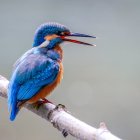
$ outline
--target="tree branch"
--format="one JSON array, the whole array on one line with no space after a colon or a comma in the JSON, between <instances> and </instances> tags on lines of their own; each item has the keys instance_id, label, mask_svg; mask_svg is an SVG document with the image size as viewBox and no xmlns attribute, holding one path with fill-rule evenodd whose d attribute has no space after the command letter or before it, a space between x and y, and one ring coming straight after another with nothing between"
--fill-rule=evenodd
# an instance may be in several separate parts
<instances>
[{"instance_id":1,"label":"tree branch","mask_svg":"<svg viewBox=\"0 0 140 140\"><path fill-rule=\"evenodd\" d=\"M27 103L24 107L31 111L37 115L52 123L55 128L62 132L63 136L65 136L65 137L69 134L73 136L78 139L83 140L121 140L121 139L113 135L107 128L105 124L106 123L100 123L100 127L97 129L93 127L92 127L85 123L79 120L71 115L66 111L61 106L57 107L55 105L48 103L48 104L40 106L40 107L38 110L33 107L35 106L28 104ZM6 98L7 98L7 89L9 81L7 79L2 76L0 76L0 96Z\"/></svg>"}]
</instances>

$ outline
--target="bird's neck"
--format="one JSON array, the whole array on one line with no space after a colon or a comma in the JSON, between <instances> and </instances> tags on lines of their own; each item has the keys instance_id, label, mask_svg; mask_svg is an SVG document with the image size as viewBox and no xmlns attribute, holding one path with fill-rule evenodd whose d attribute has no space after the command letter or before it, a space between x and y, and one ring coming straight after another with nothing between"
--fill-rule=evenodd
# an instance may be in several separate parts
<instances>
[{"instance_id":1,"label":"bird's neck","mask_svg":"<svg viewBox=\"0 0 140 140\"><path fill-rule=\"evenodd\" d=\"M52 49L57 52L59 54L61 61L63 58L63 51L59 45L58 45Z\"/></svg>"},{"instance_id":2,"label":"bird's neck","mask_svg":"<svg viewBox=\"0 0 140 140\"><path fill-rule=\"evenodd\" d=\"M36 47L42 44L45 40L41 35L37 34L35 34L33 45L33 47Z\"/></svg>"},{"instance_id":3,"label":"bird's neck","mask_svg":"<svg viewBox=\"0 0 140 140\"><path fill-rule=\"evenodd\" d=\"M63 51L59 45L55 46L53 49L49 49L49 50L45 47L37 47L35 48L35 52L33 53L38 53L42 55L45 55L50 58L59 62L61 62L63 58Z\"/></svg>"}]
</instances>

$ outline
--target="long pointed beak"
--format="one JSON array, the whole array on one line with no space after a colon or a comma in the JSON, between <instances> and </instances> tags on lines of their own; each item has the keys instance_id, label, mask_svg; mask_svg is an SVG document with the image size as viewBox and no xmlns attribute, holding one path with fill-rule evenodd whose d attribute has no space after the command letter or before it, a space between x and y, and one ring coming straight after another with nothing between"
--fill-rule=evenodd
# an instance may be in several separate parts
<instances>
[{"instance_id":1,"label":"long pointed beak","mask_svg":"<svg viewBox=\"0 0 140 140\"><path fill-rule=\"evenodd\" d=\"M72 39L66 38L68 36L83 37L95 38L97 37L89 35L78 33L72 33L68 34L60 37L65 41L72 42L74 43L86 45L92 46L96 46L97 45L87 43L85 42L80 41Z\"/></svg>"},{"instance_id":2,"label":"long pointed beak","mask_svg":"<svg viewBox=\"0 0 140 140\"><path fill-rule=\"evenodd\" d=\"M69 36L72 36L83 37L96 38L95 36L87 35L88 34L75 33L70 33Z\"/></svg>"}]
</instances>

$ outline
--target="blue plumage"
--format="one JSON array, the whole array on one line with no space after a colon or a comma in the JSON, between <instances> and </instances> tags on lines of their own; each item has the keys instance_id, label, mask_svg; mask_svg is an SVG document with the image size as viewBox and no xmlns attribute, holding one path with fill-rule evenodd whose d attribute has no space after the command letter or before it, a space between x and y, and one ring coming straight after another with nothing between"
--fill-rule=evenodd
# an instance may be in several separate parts
<instances>
[{"instance_id":1,"label":"blue plumage","mask_svg":"<svg viewBox=\"0 0 140 140\"><path fill-rule=\"evenodd\" d=\"M17 91L19 88L20 87L19 84L18 85L15 81L14 83L14 77L17 75L13 74L13 77L10 82L8 89L9 89L8 92L8 108L10 112L10 119L12 122L15 118L19 110L17 106L17 102L18 104L16 96L17 95Z\"/></svg>"},{"instance_id":2,"label":"blue plumage","mask_svg":"<svg viewBox=\"0 0 140 140\"><path fill-rule=\"evenodd\" d=\"M57 23L47 23L43 24L36 30L34 38L33 48L26 52L22 57L18 59L14 66L14 70L9 84L8 97L8 103L10 114L10 120L14 120L19 110L18 108L18 104L19 102L28 100L37 94L43 87L48 85L54 82L58 74L59 70L59 65L58 61L62 60L61 59L60 54L53 50L54 47L58 44L62 42L62 39L57 37L49 41L49 44L45 47L46 46L42 47L40 45L45 41L44 37L48 35L57 34L58 34L64 31L69 31L65 26Z\"/></svg>"},{"instance_id":3,"label":"blue plumage","mask_svg":"<svg viewBox=\"0 0 140 140\"><path fill-rule=\"evenodd\" d=\"M68 28L65 26L61 24L57 23L50 22L48 23L47 23L40 25L37 29L35 33L34 39L33 46L34 47L38 46L45 41L44 37L48 35L54 34L58 34L58 35L62 32L70 32Z\"/></svg>"},{"instance_id":4,"label":"blue plumage","mask_svg":"<svg viewBox=\"0 0 140 140\"><path fill-rule=\"evenodd\" d=\"M59 54L52 50L46 51L49 49L45 48L41 48L35 47L37 48L33 48L23 55L18 61L15 67L15 69L12 77L10 81L9 88L8 100L9 106L11 113L10 119L13 120L14 120L18 111L18 107L17 106L18 102L22 101L27 100L33 97L42 87L51 83L55 80L59 71L59 64L57 61L57 57L59 60Z\"/></svg>"},{"instance_id":5,"label":"blue plumage","mask_svg":"<svg viewBox=\"0 0 140 140\"><path fill-rule=\"evenodd\" d=\"M10 113L10 120L14 120L19 110L19 106L23 103L27 101L35 102L41 98L46 98L44 97L50 93L57 85L61 81L63 74L63 67L61 62L62 58L62 49L58 45L64 41L67 41L75 43L89 45L91 46L91 44L71 39L65 37L69 36L90 37L94 37L88 35L77 33L71 33L68 28L63 25L56 23L46 23L44 24L43 24L36 30L33 43L33 48L28 51L22 56L17 61L14 66L14 70L9 84L8 93L8 105Z\"/></svg>"}]
</instances>

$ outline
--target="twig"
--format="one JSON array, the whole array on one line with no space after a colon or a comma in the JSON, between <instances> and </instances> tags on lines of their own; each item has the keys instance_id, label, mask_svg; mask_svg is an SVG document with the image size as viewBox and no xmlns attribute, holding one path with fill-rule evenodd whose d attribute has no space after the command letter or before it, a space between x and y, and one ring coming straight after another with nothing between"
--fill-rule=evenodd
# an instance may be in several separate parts
<instances>
[{"instance_id":1,"label":"twig","mask_svg":"<svg viewBox=\"0 0 140 140\"><path fill-rule=\"evenodd\" d=\"M37 115L52 123L55 128L62 132L63 136L65 136L65 137L69 134L78 139L83 140L121 140L121 139L113 135L107 128L104 122L100 123L100 127L97 129L79 120L71 115L63 109L64 108L60 106L56 107L55 105L48 103L48 104L40 106L40 107L38 110L33 107L35 106L28 104L27 103L24 107L31 111ZM7 98L7 89L9 81L5 78L2 76L0 76L0 96L6 98Z\"/></svg>"}]
</instances>

